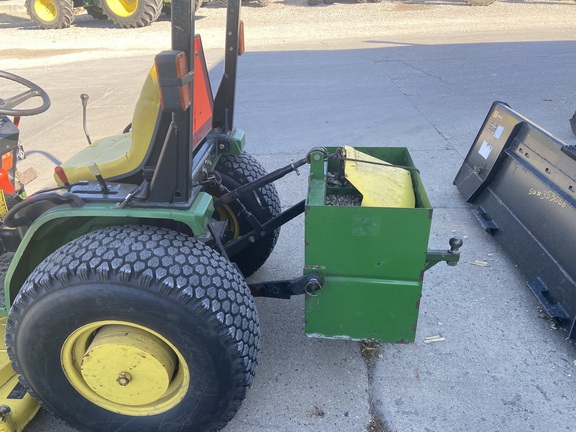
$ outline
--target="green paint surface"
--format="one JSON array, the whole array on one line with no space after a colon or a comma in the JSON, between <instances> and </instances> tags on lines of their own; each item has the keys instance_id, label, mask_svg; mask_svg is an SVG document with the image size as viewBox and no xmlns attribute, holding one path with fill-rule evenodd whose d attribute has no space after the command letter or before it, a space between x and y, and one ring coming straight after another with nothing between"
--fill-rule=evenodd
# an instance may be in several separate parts
<instances>
[{"instance_id":1,"label":"green paint surface","mask_svg":"<svg viewBox=\"0 0 576 432\"><path fill-rule=\"evenodd\" d=\"M387 342L405 342L414 340L421 294L423 272L426 264L427 250L431 221L431 206L417 171L411 171L417 208L399 208L344 206L329 206L325 204L326 194L355 194L354 188L330 188L326 181L326 171L338 172L340 161L331 159L326 163L322 155L318 158L312 156L311 171L305 217L305 272L319 271L325 278L325 286L316 296L307 296L305 306L306 322L305 327L307 335L327 337L345 337L353 339L377 339ZM406 148L357 148L391 164L414 167L412 160ZM327 148L331 155L337 148Z\"/></svg>"}]
</instances>

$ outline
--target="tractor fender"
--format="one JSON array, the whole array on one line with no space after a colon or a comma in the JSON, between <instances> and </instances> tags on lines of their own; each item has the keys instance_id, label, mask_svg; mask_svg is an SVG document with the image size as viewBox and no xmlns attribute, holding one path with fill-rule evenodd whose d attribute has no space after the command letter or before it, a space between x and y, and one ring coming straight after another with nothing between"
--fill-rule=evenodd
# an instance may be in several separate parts
<instances>
[{"instance_id":1,"label":"tractor fender","mask_svg":"<svg viewBox=\"0 0 576 432\"><path fill-rule=\"evenodd\" d=\"M131 224L138 225L149 225L165 227L180 231L192 235L199 235L204 231L214 211L212 196L204 192L200 192L189 209L159 208L118 208L114 203L90 203L80 207L76 207L66 204L55 207L47 211L39 217L31 224L17 250L8 269L4 285L8 309L14 300L20 288L30 273L49 255L60 247L74 239L92 231L110 226Z\"/></svg>"}]
</instances>

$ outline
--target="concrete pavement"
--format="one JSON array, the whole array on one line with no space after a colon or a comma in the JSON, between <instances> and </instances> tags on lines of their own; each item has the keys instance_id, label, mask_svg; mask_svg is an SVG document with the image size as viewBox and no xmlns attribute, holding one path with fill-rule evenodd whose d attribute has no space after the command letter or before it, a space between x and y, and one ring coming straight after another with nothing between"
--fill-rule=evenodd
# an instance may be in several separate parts
<instances>
[{"instance_id":1,"label":"concrete pavement","mask_svg":"<svg viewBox=\"0 0 576 432\"><path fill-rule=\"evenodd\" d=\"M0 0L0 23L15 23L29 20L24 1L6 0Z\"/></svg>"}]
</instances>

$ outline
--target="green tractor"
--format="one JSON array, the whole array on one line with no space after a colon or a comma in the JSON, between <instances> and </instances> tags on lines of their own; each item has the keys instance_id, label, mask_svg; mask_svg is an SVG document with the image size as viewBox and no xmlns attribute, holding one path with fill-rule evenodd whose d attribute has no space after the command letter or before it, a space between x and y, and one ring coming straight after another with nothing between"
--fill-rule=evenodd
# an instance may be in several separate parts
<instances>
[{"instance_id":1,"label":"green tractor","mask_svg":"<svg viewBox=\"0 0 576 432\"><path fill-rule=\"evenodd\" d=\"M89 15L98 20L107 19L122 28L131 28L144 27L149 25L157 20L162 11L170 15L171 0L26 0L26 8L30 17L40 28L49 29L60 29L69 27L72 23L75 15L74 10L79 7L83 7ZM196 10L202 5L202 0L195 0Z\"/></svg>"},{"instance_id":2,"label":"green tractor","mask_svg":"<svg viewBox=\"0 0 576 432\"><path fill-rule=\"evenodd\" d=\"M172 49L158 54L141 90L130 131L94 142L54 170L57 185L26 197L16 166L19 131L9 116L33 115L47 110L50 104L48 94L32 82L2 71L0 76L30 88L16 96L0 100L1 200L6 202L0 233L0 273L4 291L0 312L7 347L0 349L0 427L12 432L21 430L41 405L77 429L96 432L127 431L204 431L220 429L237 413L255 374L260 346L259 318L253 297L287 298L305 295L306 333L312 336L404 342L414 341L424 271L441 261L456 265L462 240L451 238L449 251L427 249L432 210L417 169L406 148L317 147L310 150L302 159L269 173L245 150L245 133L234 127L234 105L238 56L243 52L243 26L240 20L240 0L228 1L224 71L216 95L212 94L200 36L194 36L194 3L176 0L172 4ZM302 277L248 284L245 279L261 267L274 249L281 226L305 212L306 250ZM283 211L273 182L310 164L308 198ZM31 97L43 100L39 108L18 109L18 105Z\"/></svg>"}]
</instances>

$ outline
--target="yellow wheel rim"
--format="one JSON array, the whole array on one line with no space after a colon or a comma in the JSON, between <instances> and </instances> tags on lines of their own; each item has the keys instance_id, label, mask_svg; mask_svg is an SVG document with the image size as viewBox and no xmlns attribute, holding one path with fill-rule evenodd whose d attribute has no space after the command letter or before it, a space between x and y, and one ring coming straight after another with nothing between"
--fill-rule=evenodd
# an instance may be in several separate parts
<instances>
[{"instance_id":1,"label":"yellow wheel rim","mask_svg":"<svg viewBox=\"0 0 576 432\"><path fill-rule=\"evenodd\" d=\"M240 234L240 227L238 219L236 215L228 205L224 205L217 208L216 211L221 222L222 221L227 221L227 227L225 228L233 234L233 239L239 238Z\"/></svg>"},{"instance_id":2,"label":"yellow wheel rim","mask_svg":"<svg viewBox=\"0 0 576 432\"><path fill-rule=\"evenodd\" d=\"M108 6L112 12L116 15L120 17L128 17L132 15L136 10L138 6L138 0L105 0Z\"/></svg>"},{"instance_id":3,"label":"yellow wheel rim","mask_svg":"<svg viewBox=\"0 0 576 432\"><path fill-rule=\"evenodd\" d=\"M57 16L57 9L55 3L51 0L36 0L34 3L34 10L37 16L42 20L46 22L54 21Z\"/></svg>"},{"instance_id":4,"label":"yellow wheel rim","mask_svg":"<svg viewBox=\"0 0 576 432\"><path fill-rule=\"evenodd\" d=\"M61 352L61 364L64 372L71 385L87 400L109 411L131 416L147 416L162 413L174 407L185 397L190 385L190 371L182 354L166 339L159 334L145 327L130 323L118 321L99 321L82 326L71 334L63 344Z\"/></svg>"}]
</instances>

